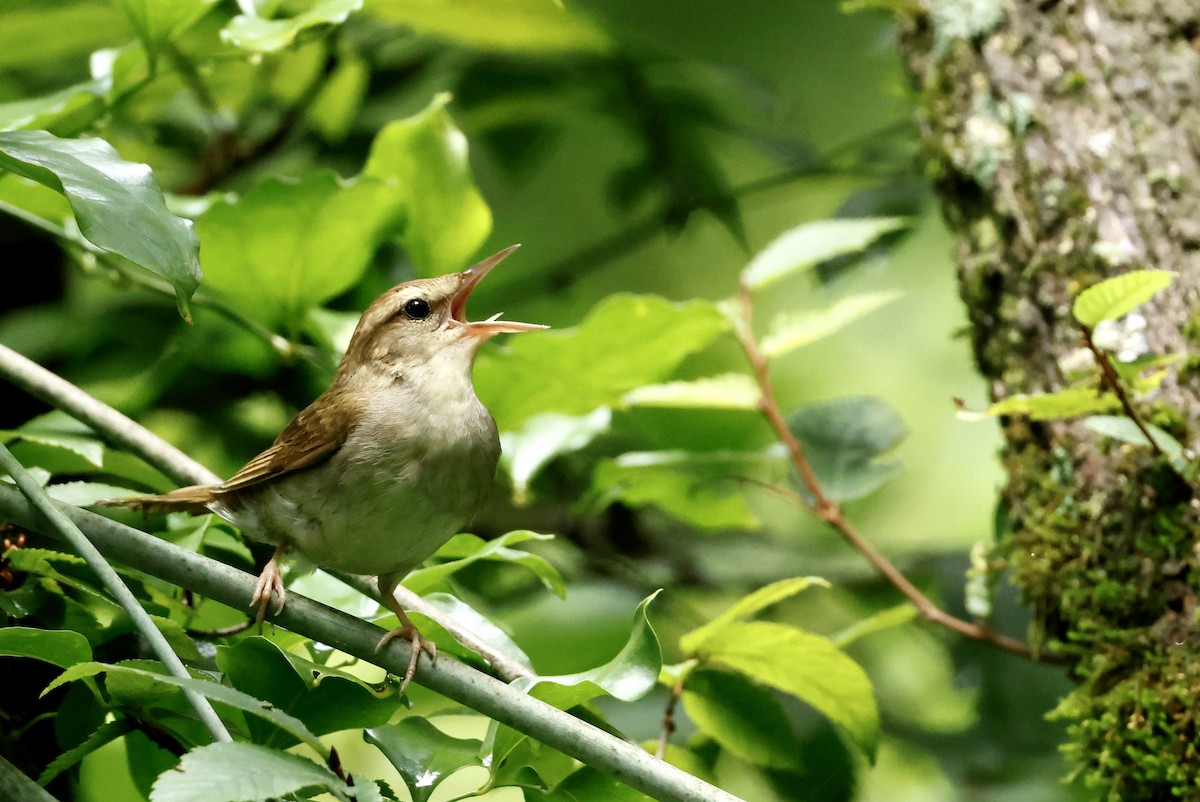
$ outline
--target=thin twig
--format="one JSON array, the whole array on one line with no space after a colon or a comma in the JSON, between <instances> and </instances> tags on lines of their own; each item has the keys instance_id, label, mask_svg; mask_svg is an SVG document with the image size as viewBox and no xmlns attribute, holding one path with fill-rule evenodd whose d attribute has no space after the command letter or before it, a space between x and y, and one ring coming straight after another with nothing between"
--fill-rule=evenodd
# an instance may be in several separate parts
<instances>
[{"instance_id":1,"label":"thin twig","mask_svg":"<svg viewBox=\"0 0 1200 802\"><path fill-rule=\"evenodd\" d=\"M212 640L224 637L228 637L248 630L254 626L255 622L252 617L245 622L213 630L207 630L188 628L184 631L191 637L207 640Z\"/></svg>"},{"instance_id":2,"label":"thin twig","mask_svg":"<svg viewBox=\"0 0 1200 802\"><path fill-rule=\"evenodd\" d=\"M661 727L661 732L655 752L655 756L660 759L664 758L665 752L670 739L677 729L674 717L676 708L684 690L683 680L681 678L672 688L671 693L664 711Z\"/></svg>"},{"instance_id":3,"label":"thin twig","mask_svg":"<svg viewBox=\"0 0 1200 802\"><path fill-rule=\"evenodd\" d=\"M845 516L840 505L828 497L805 454L803 446L788 426L775 398L769 371L769 361L761 351L752 331L752 290L743 282L739 292L740 319L734 325L735 334L743 348L761 392L759 408L776 435L785 446L792 464L800 476L810 498L795 496L794 502L813 513L836 531L878 571L882 576L908 599L925 619L968 637L993 644L1012 653L1041 662L1055 662L1054 656L1035 652L1027 645L1015 639L996 632L983 623L966 621L946 612L918 588L889 560L872 546Z\"/></svg>"}]
</instances>

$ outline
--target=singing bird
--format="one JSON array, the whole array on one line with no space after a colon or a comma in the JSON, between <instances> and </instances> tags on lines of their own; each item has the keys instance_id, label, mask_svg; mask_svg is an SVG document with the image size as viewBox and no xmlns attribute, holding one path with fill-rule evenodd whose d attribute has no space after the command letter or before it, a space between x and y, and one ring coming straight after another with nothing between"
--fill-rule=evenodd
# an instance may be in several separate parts
<instances>
[{"instance_id":1,"label":"singing bird","mask_svg":"<svg viewBox=\"0 0 1200 802\"><path fill-rule=\"evenodd\" d=\"M541 325L499 320L499 314L478 323L465 320L466 299L487 273L519 246L513 245L460 273L406 282L387 290L364 311L329 388L291 421L271 445L223 484L185 487L165 494L114 500L111 504L146 511L215 512L253 538L278 547L259 578L250 606L258 606L256 620L261 623L273 594L281 611L286 599L278 561L293 549L319 567L376 577L381 595L402 625L380 639L379 648L398 636L414 647L401 690L412 679L421 650L436 658L436 647L422 636L392 595L400 580L470 521L489 494L501 452L495 421L477 397L472 382L472 366L480 346L495 334L543 329Z\"/></svg>"}]
</instances>

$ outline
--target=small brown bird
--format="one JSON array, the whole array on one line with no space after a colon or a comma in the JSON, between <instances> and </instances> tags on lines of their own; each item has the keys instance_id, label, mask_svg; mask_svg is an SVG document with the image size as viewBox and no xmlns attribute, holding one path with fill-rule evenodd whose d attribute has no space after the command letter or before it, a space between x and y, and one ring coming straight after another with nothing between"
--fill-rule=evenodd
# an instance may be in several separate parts
<instances>
[{"instance_id":1,"label":"small brown bird","mask_svg":"<svg viewBox=\"0 0 1200 802\"><path fill-rule=\"evenodd\" d=\"M403 283L385 292L364 311L329 389L293 419L271 446L222 484L185 487L165 494L114 500L113 505L148 511L214 512L242 529L248 536L278 546L259 578L252 600L260 624L273 593L281 611L286 599L278 559L293 549L321 567L377 577L379 591L402 625L380 639L379 648L399 636L414 646L401 691L410 683L421 650L436 658L435 644L423 638L392 595L400 580L468 522L488 497L501 451L495 422L474 392L471 373L478 347L495 334L536 330L546 326L498 320L499 314L479 323L465 321L466 299L488 272L519 246L512 246L460 273Z\"/></svg>"}]
</instances>

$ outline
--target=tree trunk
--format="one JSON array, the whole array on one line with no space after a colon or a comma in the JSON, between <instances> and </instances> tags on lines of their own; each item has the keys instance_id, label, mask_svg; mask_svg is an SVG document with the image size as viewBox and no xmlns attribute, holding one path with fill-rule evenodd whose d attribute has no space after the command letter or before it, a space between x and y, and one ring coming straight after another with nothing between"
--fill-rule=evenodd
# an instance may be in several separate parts
<instances>
[{"instance_id":1,"label":"tree trunk","mask_svg":"<svg viewBox=\"0 0 1200 802\"><path fill-rule=\"evenodd\" d=\"M961 292L972 322L974 354L995 398L1059 390L1077 380L1083 340L1070 312L1072 298L1082 289L1108 276L1146 267L1178 271L1173 287L1124 320L1119 333L1125 348L1154 354L1185 353L1200 336L1200 51L1200 4L1192 0L915 0L900 21L900 46L917 93L921 137L946 218L961 240L956 254ZM1084 777L1114 800L1200 798L1200 631L1197 621L1199 495L1150 450L1098 436L1079 419L1043 422L1004 418L1007 531L998 533L999 549L1033 612L1044 647L1064 657L1079 685L1056 712L1071 722L1067 754ZM1140 414L1194 451L1200 448L1200 359L1178 361L1161 388L1133 399Z\"/></svg>"}]
</instances>

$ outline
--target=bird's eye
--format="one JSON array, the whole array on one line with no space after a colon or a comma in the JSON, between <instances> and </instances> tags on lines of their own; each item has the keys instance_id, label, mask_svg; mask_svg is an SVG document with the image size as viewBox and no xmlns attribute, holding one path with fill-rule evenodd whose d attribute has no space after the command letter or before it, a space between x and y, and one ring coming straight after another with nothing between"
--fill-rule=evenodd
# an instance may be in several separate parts
<instances>
[{"instance_id":1,"label":"bird's eye","mask_svg":"<svg viewBox=\"0 0 1200 802\"><path fill-rule=\"evenodd\" d=\"M409 300L404 304L403 309L404 313L411 319L416 320L422 320L428 317L430 313L430 307L427 301L421 298L414 298Z\"/></svg>"}]
</instances>

